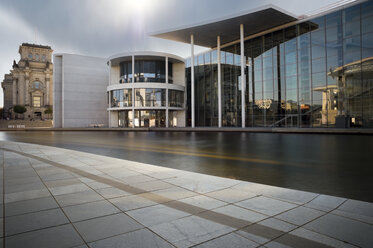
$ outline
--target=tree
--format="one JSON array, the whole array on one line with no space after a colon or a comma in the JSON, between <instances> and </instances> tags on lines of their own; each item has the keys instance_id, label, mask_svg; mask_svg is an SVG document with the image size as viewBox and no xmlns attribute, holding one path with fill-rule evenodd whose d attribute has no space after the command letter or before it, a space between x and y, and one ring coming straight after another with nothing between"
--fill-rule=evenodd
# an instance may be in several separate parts
<instances>
[{"instance_id":1,"label":"tree","mask_svg":"<svg viewBox=\"0 0 373 248\"><path fill-rule=\"evenodd\" d=\"M24 106L20 105L14 105L13 108L13 112L18 114L22 114L23 115L27 110Z\"/></svg>"},{"instance_id":2,"label":"tree","mask_svg":"<svg viewBox=\"0 0 373 248\"><path fill-rule=\"evenodd\" d=\"M53 108L50 106L48 106L46 110L43 112L48 115L53 114Z\"/></svg>"}]
</instances>

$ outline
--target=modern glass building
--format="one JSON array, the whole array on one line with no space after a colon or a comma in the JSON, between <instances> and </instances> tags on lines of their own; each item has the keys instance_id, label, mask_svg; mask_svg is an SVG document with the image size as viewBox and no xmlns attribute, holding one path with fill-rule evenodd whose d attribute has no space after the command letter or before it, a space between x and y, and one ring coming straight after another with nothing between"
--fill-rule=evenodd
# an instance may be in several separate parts
<instances>
[{"instance_id":1,"label":"modern glass building","mask_svg":"<svg viewBox=\"0 0 373 248\"><path fill-rule=\"evenodd\" d=\"M266 6L244 14L196 26L159 33L153 36L191 44L191 57L186 62L187 106L186 123L190 126L243 127L331 127L346 128L350 127L373 128L373 1L360 1L310 17L298 18L274 6ZM211 50L194 56L194 45L209 47Z\"/></svg>"},{"instance_id":2,"label":"modern glass building","mask_svg":"<svg viewBox=\"0 0 373 248\"><path fill-rule=\"evenodd\" d=\"M154 52L138 52L136 53L115 55L109 58L108 62L110 70L109 85L107 88L109 103L108 109L109 115L109 127L181 127L185 126L185 105L184 101L185 87L185 65L183 59L174 55Z\"/></svg>"}]
</instances>

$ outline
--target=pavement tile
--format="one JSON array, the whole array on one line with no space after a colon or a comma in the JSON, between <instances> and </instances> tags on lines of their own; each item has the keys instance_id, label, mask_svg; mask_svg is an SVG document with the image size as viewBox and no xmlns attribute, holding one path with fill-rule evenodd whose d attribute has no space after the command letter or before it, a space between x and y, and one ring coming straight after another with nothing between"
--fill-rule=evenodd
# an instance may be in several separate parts
<instances>
[{"instance_id":1,"label":"pavement tile","mask_svg":"<svg viewBox=\"0 0 373 248\"><path fill-rule=\"evenodd\" d=\"M294 229L298 226L296 226L274 218L269 218L258 223L251 225L240 230L235 232L236 233L253 241L259 244L263 244L268 242Z\"/></svg>"},{"instance_id":2,"label":"pavement tile","mask_svg":"<svg viewBox=\"0 0 373 248\"><path fill-rule=\"evenodd\" d=\"M330 237L344 241L362 247L371 247L373 243L373 226L368 224L357 221L339 216L332 214L327 214L305 225L304 228L326 235Z\"/></svg>"},{"instance_id":3,"label":"pavement tile","mask_svg":"<svg viewBox=\"0 0 373 248\"><path fill-rule=\"evenodd\" d=\"M108 199L113 198L125 196L127 196L131 195L131 194L127 192L113 187L108 187L110 188L106 188L96 189L96 192L103 196L103 197Z\"/></svg>"},{"instance_id":4,"label":"pavement tile","mask_svg":"<svg viewBox=\"0 0 373 248\"><path fill-rule=\"evenodd\" d=\"M107 201L98 201L94 202L86 203L83 204L65 207L63 209L66 214L71 221L71 222L75 222L102 216L114 214L120 212L117 208Z\"/></svg>"},{"instance_id":5,"label":"pavement tile","mask_svg":"<svg viewBox=\"0 0 373 248\"><path fill-rule=\"evenodd\" d=\"M271 216L276 215L283 212L293 208L298 206L297 205L289 203L274 199L269 198L262 196L258 196L260 197L256 197L243 201L239 202L234 205L236 205L246 208L250 210L256 211L263 214Z\"/></svg>"},{"instance_id":6,"label":"pavement tile","mask_svg":"<svg viewBox=\"0 0 373 248\"><path fill-rule=\"evenodd\" d=\"M202 195L198 195L187 198L185 198L178 201L195 206L208 210L220 207L226 205L227 205L227 203L213 198Z\"/></svg>"},{"instance_id":7,"label":"pavement tile","mask_svg":"<svg viewBox=\"0 0 373 248\"><path fill-rule=\"evenodd\" d=\"M33 212L50 209L57 208L58 208L58 204L56 202L53 197L44 197L46 198L41 198L23 201L14 202L6 204L5 205L5 216L9 216L23 214Z\"/></svg>"},{"instance_id":8,"label":"pavement tile","mask_svg":"<svg viewBox=\"0 0 373 248\"><path fill-rule=\"evenodd\" d=\"M332 213L355 219L366 223L373 224L373 203L365 202L354 200L347 200L347 201L342 204L342 205L332 212Z\"/></svg>"},{"instance_id":9,"label":"pavement tile","mask_svg":"<svg viewBox=\"0 0 373 248\"><path fill-rule=\"evenodd\" d=\"M88 220L80 222L74 223L74 225L78 231L82 236L86 242L91 242L109 237L143 228L143 226L139 224L130 218L126 215L122 213L112 215Z\"/></svg>"},{"instance_id":10,"label":"pavement tile","mask_svg":"<svg viewBox=\"0 0 373 248\"><path fill-rule=\"evenodd\" d=\"M337 197L325 195L320 195L318 196L310 202L304 205L304 206L320 210L328 212L336 208L343 203L346 199L344 198Z\"/></svg>"},{"instance_id":11,"label":"pavement tile","mask_svg":"<svg viewBox=\"0 0 373 248\"><path fill-rule=\"evenodd\" d=\"M259 246L260 245L243 237L234 233L230 233L230 234L225 235L199 245L195 246L195 248L227 248L225 247L234 248L254 248Z\"/></svg>"},{"instance_id":12,"label":"pavement tile","mask_svg":"<svg viewBox=\"0 0 373 248\"><path fill-rule=\"evenodd\" d=\"M16 192L16 193L5 194L4 197L5 203L8 203L20 201L34 199L51 196L50 195L49 191L45 188L41 189L35 190Z\"/></svg>"},{"instance_id":13,"label":"pavement tile","mask_svg":"<svg viewBox=\"0 0 373 248\"><path fill-rule=\"evenodd\" d=\"M122 181L127 184L131 184L142 183L147 182L159 180L157 179L149 176L143 175L138 175L136 176L132 176L123 178Z\"/></svg>"},{"instance_id":14,"label":"pavement tile","mask_svg":"<svg viewBox=\"0 0 373 248\"><path fill-rule=\"evenodd\" d=\"M314 241L320 243L333 247L347 248L351 248L356 247L347 243L329 237L312 231L306 229L301 227L294 230L295 231L290 232L291 235Z\"/></svg>"},{"instance_id":15,"label":"pavement tile","mask_svg":"<svg viewBox=\"0 0 373 248\"><path fill-rule=\"evenodd\" d=\"M75 178L73 179L66 179L50 181L45 182L45 185L49 188L54 188L56 187L65 186L77 184L81 184L81 181Z\"/></svg>"},{"instance_id":16,"label":"pavement tile","mask_svg":"<svg viewBox=\"0 0 373 248\"><path fill-rule=\"evenodd\" d=\"M107 247L118 248L122 247L129 248L163 248L174 247L168 243L164 240L150 231L146 229L139 230L120 235L105 239L94 242L88 245L92 248L109 248Z\"/></svg>"},{"instance_id":17,"label":"pavement tile","mask_svg":"<svg viewBox=\"0 0 373 248\"><path fill-rule=\"evenodd\" d=\"M153 191L165 189L172 187L174 187L174 186L168 183L164 182L160 180L156 180L158 181L152 181L140 183L130 185L132 186L146 191Z\"/></svg>"},{"instance_id":18,"label":"pavement tile","mask_svg":"<svg viewBox=\"0 0 373 248\"><path fill-rule=\"evenodd\" d=\"M247 192L229 188L227 189L225 189L208 193L205 195L212 197L216 199L230 203L238 202L243 200L257 196L257 194L251 192Z\"/></svg>"},{"instance_id":19,"label":"pavement tile","mask_svg":"<svg viewBox=\"0 0 373 248\"><path fill-rule=\"evenodd\" d=\"M76 184L64 186L60 186L52 188L49 189L54 196L62 195L65 194L69 194L78 192L85 191L89 190L90 188L84 184L80 183L78 184Z\"/></svg>"},{"instance_id":20,"label":"pavement tile","mask_svg":"<svg viewBox=\"0 0 373 248\"><path fill-rule=\"evenodd\" d=\"M28 231L64 224L68 223L68 219L66 217L60 209L53 209L51 210L46 210L38 212L30 213L9 217L6 218L5 223L5 235L7 236Z\"/></svg>"},{"instance_id":21,"label":"pavement tile","mask_svg":"<svg viewBox=\"0 0 373 248\"><path fill-rule=\"evenodd\" d=\"M189 197L198 195L197 194L197 193L191 191L178 187L172 186L172 187L165 189L154 191L152 192L153 194L161 196L167 198L171 200L178 200Z\"/></svg>"},{"instance_id":22,"label":"pavement tile","mask_svg":"<svg viewBox=\"0 0 373 248\"><path fill-rule=\"evenodd\" d=\"M36 190L44 189L45 188L44 184L40 181L35 182L29 183L28 183L12 185L11 186L5 185L5 193L7 194L19 192L25 191Z\"/></svg>"},{"instance_id":23,"label":"pavement tile","mask_svg":"<svg viewBox=\"0 0 373 248\"><path fill-rule=\"evenodd\" d=\"M258 222L266 218L268 218L268 216L252 211L251 211L247 209L232 205L228 205L212 210L215 212L223 214L229 216L239 219L240 219L253 223Z\"/></svg>"},{"instance_id":24,"label":"pavement tile","mask_svg":"<svg viewBox=\"0 0 373 248\"><path fill-rule=\"evenodd\" d=\"M141 194L139 195L134 195L122 197L111 199L110 200L112 203L123 211L127 211L140 208L156 205L157 203L141 196Z\"/></svg>"},{"instance_id":25,"label":"pavement tile","mask_svg":"<svg viewBox=\"0 0 373 248\"><path fill-rule=\"evenodd\" d=\"M326 213L321 211L301 206L294 209L292 209L286 212L276 216L275 218L280 219L299 226L304 224L319 217Z\"/></svg>"},{"instance_id":26,"label":"pavement tile","mask_svg":"<svg viewBox=\"0 0 373 248\"><path fill-rule=\"evenodd\" d=\"M6 248L18 248L22 247L33 248L63 248L77 246L85 243L74 229L71 224L67 224L69 225L65 225L34 231L12 236L6 238Z\"/></svg>"},{"instance_id":27,"label":"pavement tile","mask_svg":"<svg viewBox=\"0 0 373 248\"><path fill-rule=\"evenodd\" d=\"M126 212L127 214L142 224L147 227L170 221L190 215L191 214L181 211L162 205L158 204L158 205L147 207L142 208Z\"/></svg>"},{"instance_id":28,"label":"pavement tile","mask_svg":"<svg viewBox=\"0 0 373 248\"><path fill-rule=\"evenodd\" d=\"M89 191L85 191L76 193L61 195L59 195L55 197L57 201L62 207L71 205L75 205L90 202L101 200L104 200L104 198L92 190L87 190Z\"/></svg>"},{"instance_id":29,"label":"pavement tile","mask_svg":"<svg viewBox=\"0 0 373 248\"><path fill-rule=\"evenodd\" d=\"M161 224L150 227L150 229L171 243L177 247L190 247L220 236L235 230L234 228L220 224L204 219L200 218L196 216L191 216Z\"/></svg>"}]
</instances>

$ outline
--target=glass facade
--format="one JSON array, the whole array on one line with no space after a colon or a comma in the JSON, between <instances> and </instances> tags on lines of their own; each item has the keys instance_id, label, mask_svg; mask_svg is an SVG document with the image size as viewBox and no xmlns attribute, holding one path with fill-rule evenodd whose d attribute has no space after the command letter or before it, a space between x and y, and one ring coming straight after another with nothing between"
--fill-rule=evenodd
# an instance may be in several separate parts
<instances>
[{"instance_id":1,"label":"glass facade","mask_svg":"<svg viewBox=\"0 0 373 248\"><path fill-rule=\"evenodd\" d=\"M165 107L166 105L166 89L151 88L148 88L144 89L135 89L135 100L136 98L135 106L138 107Z\"/></svg>"},{"instance_id":2,"label":"glass facade","mask_svg":"<svg viewBox=\"0 0 373 248\"><path fill-rule=\"evenodd\" d=\"M133 76L132 69L132 61L124 61L119 64L120 70L120 84L125 83L131 83L134 76L134 82L145 82L162 83L166 83L166 64L164 58L156 60L150 60L138 59L137 60L135 56L135 72ZM168 62L168 83L173 83L173 67L171 62Z\"/></svg>"},{"instance_id":3,"label":"glass facade","mask_svg":"<svg viewBox=\"0 0 373 248\"><path fill-rule=\"evenodd\" d=\"M245 122L247 127L354 127L373 128L373 1L368 1L310 20L247 40L244 44L246 88L245 93ZM196 126L218 126L217 71L217 50L212 50L195 57L195 120ZM240 43L222 48L221 56L222 125L234 127L241 126L241 80ZM190 65L190 60L186 62L187 94L187 124L191 124Z\"/></svg>"},{"instance_id":4,"label":"glass facade","mask_svg":"<svg viewBox=\"0 0 373 248\"><path fill-rule=\"evenodd\" d=\"M183 91L173 90L168 90L168 106L171 107L177 107L182 108L184 105L184 93Z\"/></svg>"},{"instance_id":5,"label":"glass facade","mask_svg":"<svg viewBox=\"0 0 373 248\"><path fill-rule=\"evenodd\" d=\"M131 107L132 105L132 89L122 89L118 90L115 90L111 91L111 103L110 107Z\"/></svg>"}]
</instances>

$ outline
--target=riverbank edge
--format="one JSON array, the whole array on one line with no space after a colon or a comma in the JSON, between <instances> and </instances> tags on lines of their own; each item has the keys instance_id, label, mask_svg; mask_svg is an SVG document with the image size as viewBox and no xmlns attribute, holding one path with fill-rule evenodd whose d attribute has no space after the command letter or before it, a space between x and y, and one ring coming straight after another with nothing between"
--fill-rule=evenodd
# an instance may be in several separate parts
<instances>
[{"instance_id":1,"label":"riverbank edge","mask_svg":"<svg viewBox=\"0 0 373 248\"><path fill-rule=\"evenodd\" d=\"M31 127L27 128L0 128L0 131L101 131L138 132L233 132L256 133L282 133L309 134L344 134L373 135L373 129L342 129L332 128L328 129L324 128L225 128L203 127L199 127L193 128L189 127L177 128L159 128L155 127L149 128L40 128Z\"/></svg>"}]
</instances>

